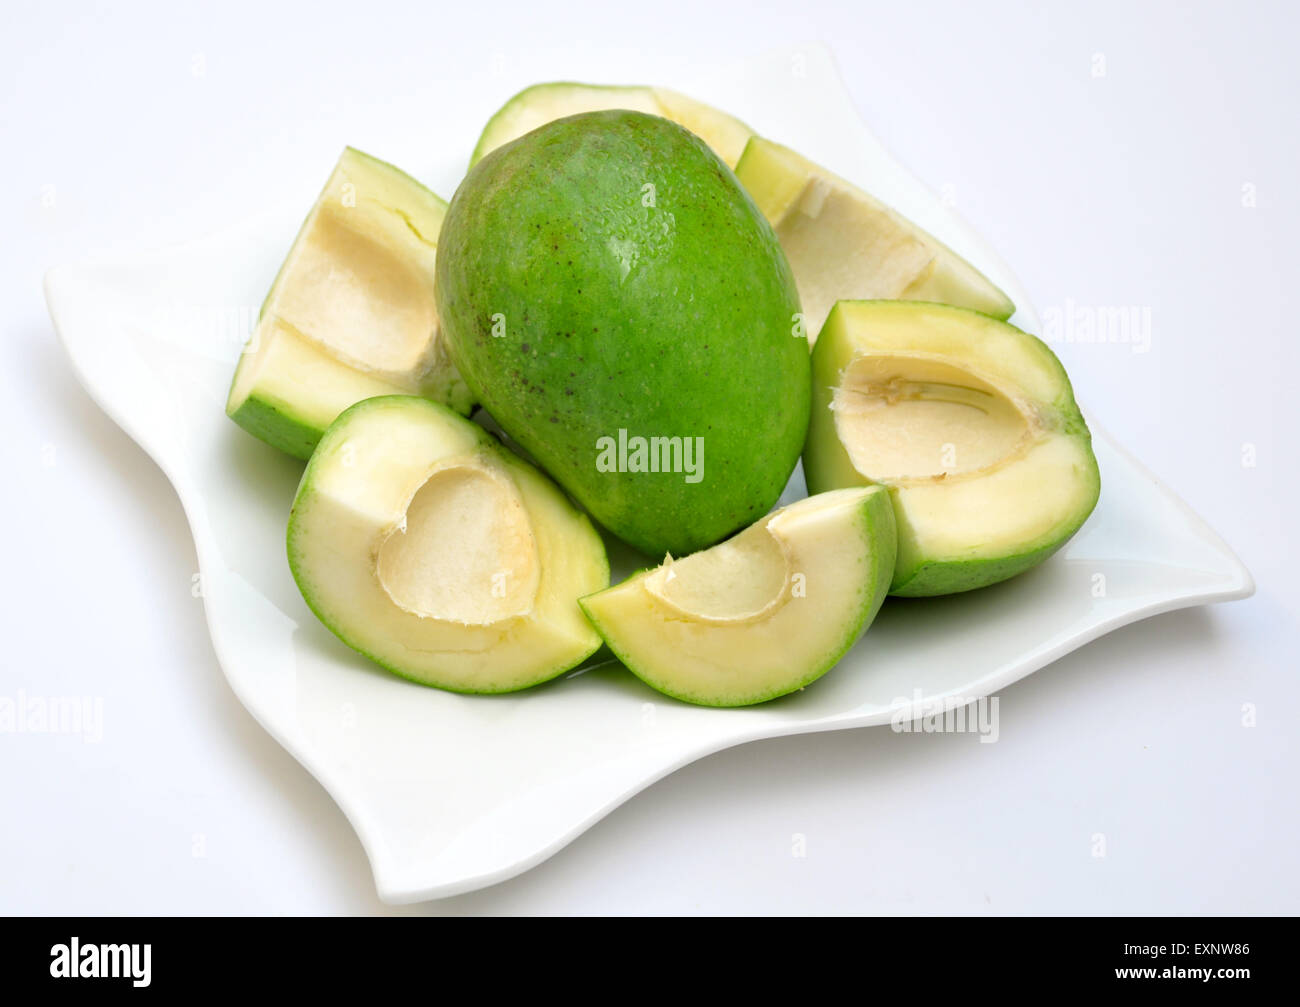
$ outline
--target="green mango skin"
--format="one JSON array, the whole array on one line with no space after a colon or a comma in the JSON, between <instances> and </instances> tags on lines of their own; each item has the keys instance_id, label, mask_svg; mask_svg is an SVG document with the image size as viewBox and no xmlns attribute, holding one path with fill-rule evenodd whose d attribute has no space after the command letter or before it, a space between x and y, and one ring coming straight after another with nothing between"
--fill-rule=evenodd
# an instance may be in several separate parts
<instances>
[{"instance_id":1,"label":"green mango skin","mask_svg":"<svg viewBox=\"0 0 1300 1007\"><path fill-rule=\"evenodd\" d=\"M621 110L591 112L553 121L487 155L473 167L451 201L440 237L435 279L438 309L450 356L473 393L508 434L517 441L609 531L650 555L682 555L707 547L764 515L778 498L798 459L808 424L811 382L808 344L795 317L800 310L794 277L770 225L721 160L696 136L664 118ZM618 437L621 428L631 437L703 438L702 479L692 483L680 472L598 471L599 439Z\"/></svg>"}]
</instances>

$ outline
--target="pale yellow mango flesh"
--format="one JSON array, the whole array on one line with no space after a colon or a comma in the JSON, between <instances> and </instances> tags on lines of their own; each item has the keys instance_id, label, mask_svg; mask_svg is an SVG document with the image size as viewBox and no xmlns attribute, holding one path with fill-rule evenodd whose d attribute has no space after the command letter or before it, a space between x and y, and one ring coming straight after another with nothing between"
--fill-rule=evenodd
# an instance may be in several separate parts
<instances>
[{"instance_id":1,"label":"pale yellow mango flesh","mask_svg":"<svg viewBox=\"0 0 1300 1007\"><path fill-rule=\"evenodd\" d=\"M435 467L408 503L402 524L389 532L379 547L375 563L378 580L395 605L410 613L450 622L485 626L530 613L540 581L540 567L529 515L513 479L489 455L454 458Z\"/></svg>"},{"instance_id":2,"label":"pale yellow mango flesh","mask_svg":"<svg viewBox=\"0 0 1300 1007\"><path fill-rule=\"evenodd\" d=\"M855 468L879 481L895 485L939 478L947 480L982 471L1018 453L1035 432L1036 418L1033 409L970 370L940 358L920 354L862 353L844 370L831 400L836 432Z\"/></svg>"}]
</instances>

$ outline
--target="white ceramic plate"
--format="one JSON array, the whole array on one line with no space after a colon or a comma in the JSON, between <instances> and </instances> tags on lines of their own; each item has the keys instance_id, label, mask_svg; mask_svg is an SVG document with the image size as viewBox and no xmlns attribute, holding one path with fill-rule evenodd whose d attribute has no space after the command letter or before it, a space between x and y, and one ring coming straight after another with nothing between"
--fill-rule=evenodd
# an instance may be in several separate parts
<instances>
[{"instance_id":1,"label":"white ceramic plate","mask_svg":"<svg viewBox=\"0 0 1300 1007\"><path fill-rule=\"evenodd\" d=\"M268 730L320 780L347 814L368 852L381 898L405 902L448 896L502 881L544 860L630 796L684 764L729 746L766 737L888 723L894 711L917 698L988 696L1110 630L1158 612L1251 594L1251 577L1221 539L1093 424L1103 483L1102 502L1075 540L1044 566L1003 585L948 599L888 603L870 632L830 675L805 691L761 707L731 711L695 708L663 699L616 665L601 666L512 697L464 697L421 687L390 676L347 649L311 616L290 578L284 551L284 522L302 466L238 430L222 409L233 365L263 295L314 193L304 192L301 204L189 245L111 263L55 268L45 281L51 316L81 381L100 406L156 460L175 486L195 536L208 621L219 661L239 698ZM717 104L859 182L952 245L998 282L1022 306L1015 322L1032 332L1039 328L1025 292L995 255L885 152L860 124L828 53L808 47L757 59L702 81L662 81ZM449 195L475 137L470 132L444 162L419 173ZM802 474L796 472L786 499L803 495Z\"/></svg>"}]
</instances>

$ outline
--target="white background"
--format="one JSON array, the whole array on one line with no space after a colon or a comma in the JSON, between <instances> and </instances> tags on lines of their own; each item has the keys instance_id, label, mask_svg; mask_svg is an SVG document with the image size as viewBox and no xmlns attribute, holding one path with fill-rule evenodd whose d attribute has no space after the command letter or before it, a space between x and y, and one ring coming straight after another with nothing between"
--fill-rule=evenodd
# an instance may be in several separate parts
<instances>
[{"instance_id":1,"label":"white background","mask_svg":"<svg viewBox=\"0 0 1300 1007\"><path fill-rule=\"evenodd\" d=\"M105 738L0 733L0 911L12 913L635 913L653 912L1300 913L1296 495L1300 251L1297 18L1283 3L982 3L608 4L244 3L210 5L7 5L0 40L0 416L2 695L90 695L104 698ZM246 714L223 681L191 586L196 560L179 503L159 470L77 387L43 309L41 274L53 262L186 240L286 199L305 208L345 142L408 165L452 144L468 156L473 135L444 136L433 110L451 93L481 121L517 87L549 78L674 82L702 64L811 39L831 43L865 123L922 179L954 196L958 209L1016 268L1039 308L1134 306L1151 309L1151 347L1073 344L1058 347L1089 410L1228 539L1258 579L1250 601L1166 615L1109 635L1002 693L1000 742L872 729L760 742L704 759L641 794L538 869L483 892L395 911L378 902L360 844L325 792ZM794 835L806 836L806 857L791 856Z\"/></svg>"}]
</instances>

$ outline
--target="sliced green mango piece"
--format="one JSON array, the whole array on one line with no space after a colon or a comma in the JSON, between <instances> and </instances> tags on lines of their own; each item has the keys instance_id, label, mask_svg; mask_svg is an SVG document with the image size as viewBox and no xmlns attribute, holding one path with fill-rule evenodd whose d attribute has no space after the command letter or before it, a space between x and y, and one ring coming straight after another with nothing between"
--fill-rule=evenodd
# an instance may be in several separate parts
<instances>
[{"instance_id":1,"label":"sliced green mango piece","mask_svg":"<svg viewBox=\"0 0 1300 1007\"><path fill-rule=\"evenodd\" d=\"M899 299L945 303L976 310L1000 319L1010 318L1016 308L1009 298L985 276L941 242L874 197L787 148L755 135L749 141L735 169L737 176L776 230L797 280L810 345L814 342L836 300Z\"/></svg>"},{"instance_id":2,"label":"sliced green mango piece","mask_svg":"<svg viewBox=\"0 0 1300 1007\"><path fill-rule=\"evenodd\" d=\"M880 486L818 494L776 511L725 542L681 559L671 559L608 590L582 599L582 607L611 649L631 671L656 690L688 702L711 706L740 706L763 702L799 689L827 673L870 625L886 595L895 564L895 517L886 491Z\"/></svg>"},{"instance_id":3,"label":"sliced green mango piece","mask_svg":"<svg viewBox=\"0 0 1300 1007\"><path fill-rule=\"evenodd\" d=\"M326 431L303 474L288 525L287 548L291 571L309 607L344 643L402 677L452 691L486 693L515 691L549 679L577 665L599 648L600 640L579 609L577 598L608 586L609 570L604 545L590 523L549 479L504 447L481 427L439 404L409 395L369 398L347 409Z\"/></svg>"},{"instance_id":4,"label":"sliced green mango piece","mask_svg":"<svg viewBox=\"0 0 1300 1007\"><path fill-rule=\"evenodd\" d=\"M1100 493L1100 478L1088 430L1060 361L1043 342L1006 323L972 311L936 304L896 301L840 302L834 307L813 352L813 405L803 462L809 492L872 484L888 486L895 506L899 543L891 594L910 596L940 595L973 589L1004 580L1040 563L1067 542L1092 512Z\"/></svg>"},{"instance_id":5,"label":"sliced green mango piece","mask_svg":"<svg viewBox=\"0 0 1300 1007\"><path fill-rule=\"evenodd\" d=\"M256 328L239 360L227 403L227 414L253 434L296 457L307 458L324 430L349 405L372 396L399 393L423 395L468 413L472 398L447 357L440 334L433 291L436 243L447 204L410 177L383 162L348 147L340 159L296 239L264 303Z\"/></svg>"}]
</instances>

